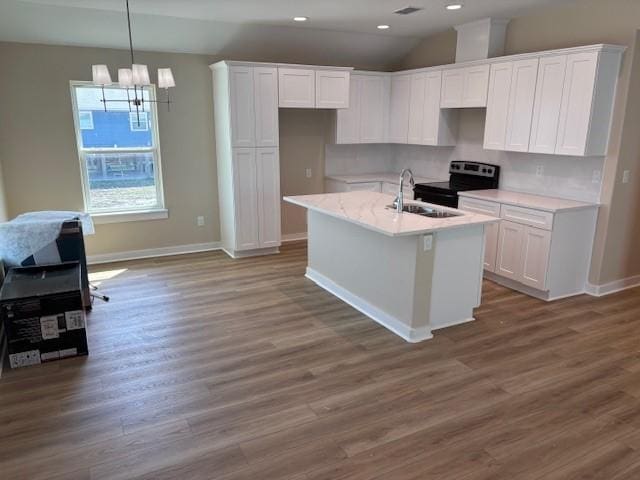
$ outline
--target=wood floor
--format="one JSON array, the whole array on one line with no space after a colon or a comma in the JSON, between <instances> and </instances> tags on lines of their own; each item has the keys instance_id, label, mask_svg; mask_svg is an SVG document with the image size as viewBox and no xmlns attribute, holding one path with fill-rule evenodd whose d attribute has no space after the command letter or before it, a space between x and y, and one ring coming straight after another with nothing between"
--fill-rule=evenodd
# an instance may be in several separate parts
<instances>
[{"instance_id":1,"label":"wood floor","mask_svg":"<svg viewBox=\"0 0 640 480\"><path fill-rule=\"evenodd\" d=\"M598 299L584 296L548 304L486 282L483 305L477 312L477 321L437 332L434 339L412 346L303 278L307 252L303 242L285 246L281 255L234 261L219 252L101 266L102 288L113 298L109 304L97 304L89 319L91 356L5 372L0 380L0 479L217 479L365 480L594 479L640 479L640 289L635 289Z\"/></svg>"}]
</instances>

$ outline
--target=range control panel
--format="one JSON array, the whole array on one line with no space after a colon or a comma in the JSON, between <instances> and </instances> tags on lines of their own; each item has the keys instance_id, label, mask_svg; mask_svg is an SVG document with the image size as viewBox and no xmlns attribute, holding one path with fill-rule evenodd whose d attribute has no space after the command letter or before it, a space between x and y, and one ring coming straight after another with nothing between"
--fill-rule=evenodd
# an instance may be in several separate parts
<instances>
[{"instance_id":1,"label":"range control panel","mask_svg":"<svg viewBox=\"0 0 640 480\"><path fill-rule=\"evenodd\" d=\"M459 174L470 175L493 178L497 177L499 173L499 166L475 162L457 161L453 161L450 165L450 174Z\"/></svg>"}]
</instances>

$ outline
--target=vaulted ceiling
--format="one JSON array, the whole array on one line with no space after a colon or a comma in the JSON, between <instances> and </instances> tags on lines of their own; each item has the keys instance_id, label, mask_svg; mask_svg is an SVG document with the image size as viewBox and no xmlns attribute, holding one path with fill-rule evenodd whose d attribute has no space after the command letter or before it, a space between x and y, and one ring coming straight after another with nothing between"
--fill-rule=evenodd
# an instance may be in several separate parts
<instances>
[{"instance_id":1,"label":"vaulted ceiling","mask_svg":"<svg viewBox=\"0 0 640 480\"><path fill-rule=\"evenodd\" d=\"M317 62L325 58L333 63L352 65L391 65L405 55L423 37L461 23L488 16L511 17L523 15L535 8L551 4L570 3L578 0L461 0L465 8L454 12L444 9L445 0L130 0L133 19L135 48L146 50L201 53L246 60L312 59ZM127 47L126 22L123 14L125 0L3 0L0 4L0 41L10 41L119 48ZM392 12L409 5L423 9L411 15L401 16ZM292 22L293 16L306 16L310 19L302 24ZM391 28L382 32L375 27L379 24L388 24Z\"/></svg>"}]
</instances>

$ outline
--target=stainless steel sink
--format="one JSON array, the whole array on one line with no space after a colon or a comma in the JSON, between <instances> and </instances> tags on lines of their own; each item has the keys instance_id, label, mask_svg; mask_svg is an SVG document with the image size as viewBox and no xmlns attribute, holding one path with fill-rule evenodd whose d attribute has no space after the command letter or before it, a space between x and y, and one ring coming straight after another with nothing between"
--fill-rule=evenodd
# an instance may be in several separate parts
<instances>
[{"instance_id":1,"label":"stainless steel sink","mask_svg":"<svg viewBox=\"0 0 640 480\"><path fill-rule=\"evenodd\" d=\"M403 212L419 215L432 218L448 218L452 217L461 216L462 214L455 213L447 211L428 207L424 207L420 205L409 204L403 206ZM394 208L393 206L389 206L386 208Z\"/></svg>"}]
</instances>

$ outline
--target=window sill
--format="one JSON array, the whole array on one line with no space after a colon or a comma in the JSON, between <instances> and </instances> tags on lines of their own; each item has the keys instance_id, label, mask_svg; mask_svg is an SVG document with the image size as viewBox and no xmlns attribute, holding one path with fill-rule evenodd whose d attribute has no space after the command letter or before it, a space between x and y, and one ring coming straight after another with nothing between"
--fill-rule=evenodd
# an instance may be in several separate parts
<instances>
[{"instance_id":1,"label":"window sill","mask_svg":"<svg viewBox=\"0 0 640 480\"><path fill-rule=\"evenodd\" d=\"M167 209L153 209L155 210L135 211L114 212L104 213L92 213L91 217L95 225L106 224L132 222L166 219L169 217L169 213Z\"/></svg>"}]
</instances>

